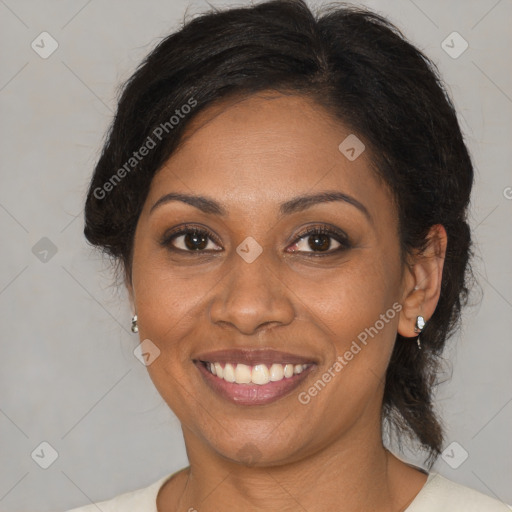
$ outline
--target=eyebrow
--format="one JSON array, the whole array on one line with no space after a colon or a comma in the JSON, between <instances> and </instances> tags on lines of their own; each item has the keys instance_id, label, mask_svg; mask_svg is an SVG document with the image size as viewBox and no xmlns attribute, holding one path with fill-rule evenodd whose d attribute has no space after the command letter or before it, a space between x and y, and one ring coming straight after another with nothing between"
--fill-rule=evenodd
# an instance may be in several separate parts
<instances>
[{"instance_id":1,"label":"eyebrow","mask_svg":"<svg viewBox=\"0 0 512 512\"><path fill-rule=\"evenodd\" d=\"M347 203L353 206L362 212L370 222L373 222L371 215L365 206L354 197L338 191L325 191L315 194L298 196L287 201L281 204L279 210L281 215L287 215L305 210L317 204L339 201ZM179 201L195 207L207 214L212 214L224 217L227 216L227 210L213 199L203 196L178 193L169 193L157 200L150 210L149 214L159 207L167 203L174 201Z\"/></svg>"}]
</instances>

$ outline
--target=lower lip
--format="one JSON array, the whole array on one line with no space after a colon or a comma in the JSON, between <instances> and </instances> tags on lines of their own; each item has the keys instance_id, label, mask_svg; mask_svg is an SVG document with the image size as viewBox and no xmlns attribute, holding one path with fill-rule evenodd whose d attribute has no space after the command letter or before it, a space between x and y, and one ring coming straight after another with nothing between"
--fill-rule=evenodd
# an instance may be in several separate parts
<instances>
[{"instance_id":1,"label":"lower lip","mask_svg":"<svg viewBox=\"0 0 512 512\"><path fill-rule=\"evenodd\" d=\"M238 405L264 405L274 402L287 395L297 388L306 377L315 365L313 364L309 367L299 374L295 374L289 378L285 378L279 381L271 381L265 385L231 383L214 375L206 369L203 363L199 362L194 362L209 387L224 398Z\"/></svg>"}]
</instances>

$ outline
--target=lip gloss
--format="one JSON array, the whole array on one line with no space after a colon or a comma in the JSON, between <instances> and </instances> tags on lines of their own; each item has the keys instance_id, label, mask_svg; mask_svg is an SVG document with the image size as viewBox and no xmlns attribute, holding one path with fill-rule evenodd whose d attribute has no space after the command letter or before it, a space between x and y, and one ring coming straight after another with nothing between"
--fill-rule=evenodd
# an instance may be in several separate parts
<instances>
[{"instance_id":1,"label":"lip gloss","mask_svg":"<svg viewBox=\"0 0 512 512\"><path fill-rule=\"evenodd\" d=\"M274 402L287 395L297 388L306 377L314 365L312 365L305 369L299 374L295 374L291 377L276 381L271 381L266 384L260 385L252 383L244 384L232 383L225 380L214 375L205 367L204 363L197 361L195 364L207 385L215 392L224 398L233 403L241 405L264 405Z\"/></svg>"}]
</instances>

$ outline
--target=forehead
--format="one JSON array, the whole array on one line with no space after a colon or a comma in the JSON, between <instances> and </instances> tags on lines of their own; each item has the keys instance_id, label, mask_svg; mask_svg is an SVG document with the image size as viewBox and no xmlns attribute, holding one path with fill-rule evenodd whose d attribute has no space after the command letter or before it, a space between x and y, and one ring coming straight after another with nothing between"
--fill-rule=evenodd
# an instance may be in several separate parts
<instances>
[{"instance_id":1,"label":"forehead","mask_svg":"<svg viewBox=\"0 0 512 512\"><path fill-rule=\"evenodd\" d=\"M352 161L339 147L346 140L358 143L349 129L329 115L325 109L308 98L296 95L286 95L275 92L265 92L243 98L231 99L206 108L188 125L180 148L171 157L153 179L148 197L148 203L156 201L161 194L170 192L199 193L218 198L234 210L244 210L261 207L265 203L280 203L296 195L334 189L351 195L368 204L368 209L382 209L391 199L372 169L367 149ZM354 147L358 153L362 149L361 145Z\"/></svg>"}]
</instances>

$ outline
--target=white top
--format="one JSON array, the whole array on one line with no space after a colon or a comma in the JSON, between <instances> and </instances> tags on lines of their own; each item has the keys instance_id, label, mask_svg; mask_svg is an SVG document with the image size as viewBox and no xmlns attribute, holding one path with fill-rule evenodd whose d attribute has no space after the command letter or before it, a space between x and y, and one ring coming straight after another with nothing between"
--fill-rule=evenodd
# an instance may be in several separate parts
<instances>
[{"instance_id":1,"label":"white top","mask_svg":"<svg viewBox=\"0 0 512 512\"><path fill-rule=\"evenodd\" d=\"M404 512L510 512L511 507L472 489L453 482L436 473L430 473L426 482L414 500ZM98 508L103 512L157 512L156 499L158 493L163 484L176 473L164 477L147 487L119 495L112 499L73 509L66 512L98 512Z\"/></svg>"}]
</instances>

